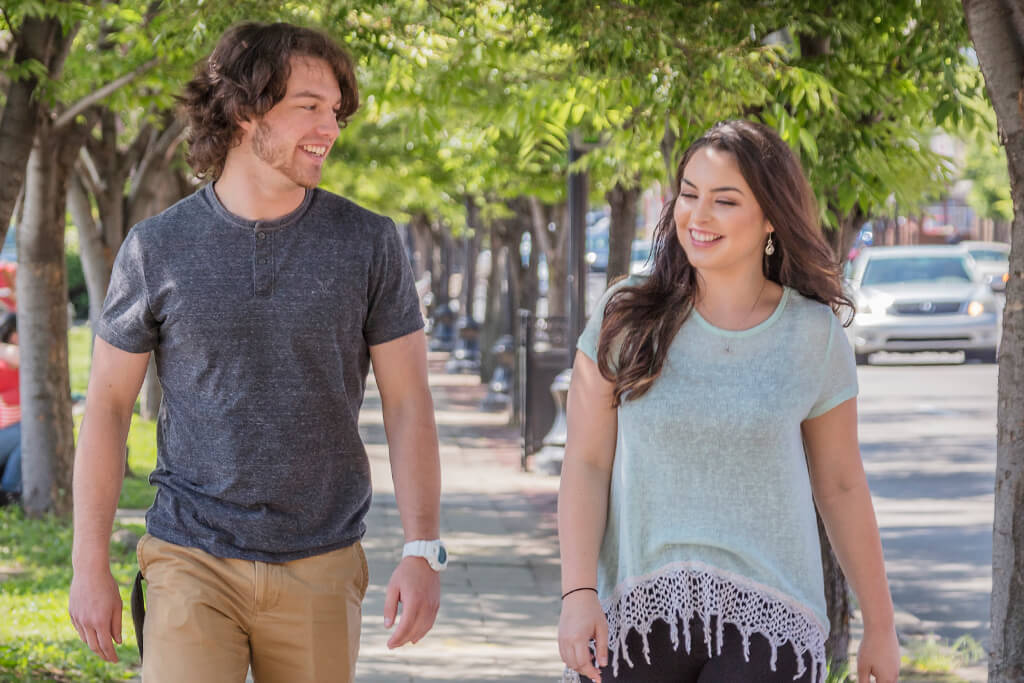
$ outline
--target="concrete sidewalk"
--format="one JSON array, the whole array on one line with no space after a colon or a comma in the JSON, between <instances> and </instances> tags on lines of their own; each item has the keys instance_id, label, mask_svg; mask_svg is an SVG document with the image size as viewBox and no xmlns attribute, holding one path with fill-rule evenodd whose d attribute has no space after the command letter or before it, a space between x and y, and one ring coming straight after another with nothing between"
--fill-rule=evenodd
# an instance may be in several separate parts
<instances>
[{"instance_id":1,"label":"concrete sidewalk","mask_svg":"<svg viewBox=\"0 0 1024 683\"><path fill-rule=\"evenodd\" d=\"M486 390L475 375L446 375L442 369L446 354L430 354L430 379L438 424L443 477L441 533L452 557L447 571L442 574L442 605L434 629L421 642L391 651L385 646L390 633L383 625L384 589L401 555L403 536L393 491L377 388L369 383L360 422L373 470L374 501L367 520L368 530L364 542L370 568L370 585L366 599L357 680L361 683L460 681L497 681L522 683L560 680L562 668L556 641L560 589L555 515L558 478L519 472L518 432L507 426L508 413L484 413L478 408Z\"/></svg>"}]
</instances>

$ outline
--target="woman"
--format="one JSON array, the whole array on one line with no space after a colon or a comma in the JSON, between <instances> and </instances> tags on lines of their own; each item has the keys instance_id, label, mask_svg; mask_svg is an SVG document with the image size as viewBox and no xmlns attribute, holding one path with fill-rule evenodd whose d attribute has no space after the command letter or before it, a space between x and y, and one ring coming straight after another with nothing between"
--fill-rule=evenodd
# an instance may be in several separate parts
<instances>
[{"instance_id":1,"label":"woman","mask_svg":"<svg viewBox=\"0 0 1024 683\"><path fill-rule=\"evenodd\" d=\"M900 657L878 531L857 445L855 360L837 314L853 308L841 289L839 271L822 236L812 192L794 155L772 129L745 120L717 124L687 150L679 164L675 199L668 203L656 230L652 274L619 282L605 294L579 341L569 396L569 430L558 503L563 593L558 645L570 679L660 682L824 681L827 622L815 511L816 505L863 614L865 629L857 660L858 681L895 682Z\"/></svg>"}]
</instances>

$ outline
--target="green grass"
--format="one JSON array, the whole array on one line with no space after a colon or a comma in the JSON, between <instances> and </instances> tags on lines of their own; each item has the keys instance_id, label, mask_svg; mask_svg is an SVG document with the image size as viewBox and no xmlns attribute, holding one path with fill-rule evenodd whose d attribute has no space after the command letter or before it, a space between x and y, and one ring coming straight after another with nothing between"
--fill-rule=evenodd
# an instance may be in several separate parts
<instances>
[{"instance_id":1,"label":"green grass","mask_svg":"<svg viewBox=\"0 0 1024 683\"><path fill-rule=\"evenodd\" d=\"M125 608L122 615L123 645L117 647L120 663L108 664L94 655L78 637L67 616L68 589L72 574L70 565L71 537L70 525L52 518L38 520L26 519L19 507L0 508L0 566L8 578L0 584L0 614L5 615L0 621L0 682L49 680L66 681L117 681L132 678L139 661L130 614L127 608L131 582L137 569L134 549L111 544L112 570L121 590ZM116 525L142 535L142 527Z\"/></svg>"},{"instance_id":2,"label":"green grass","mask_svg":"<svg viewBox=\"0 0 1024 683\"><path fill-rule=\"evenodd\" d=\"M67 616L68 592L72 574L70 563L72 531L69 523L52 518L38 520L26 519L18 507L7 507L0 510L0 616L0 683L31 681L119 681L136 677L139 659L128 605L131 583L137 570L135 549L111 544L112 571L120 586L125 608L122 614L123 645L117 647L120 664L110 664L103 661L82 643ZM143 420L135 414L128 438L129 464L133 476L125 479L119 505L124 508L148 508L156 492L147 479L156 462L155 422ZM74 326L69 333L69 360L72 394L86 394L91 354L91 333L87 326ZM144 527L116 524L115 529L128 528L140 536ZM81 417L75 417L76 434Z\"/></svg>"},{"instance_id":3,"label":"green grass","mask_svg":"<svg viewBox=\"0 0 1024 683\"><path fill-rule=\"evenodd\" d=\"M929 637L911 640L904 647L905 652L901 662L901 677L910 680L917 680L919 676L929 676L928 680L953 683L961 680L953 675L956 670L964 666L968 666L984 658L984 647L970 636L964 635L952 643L937 638Z\"/></svg>"},{"instance_id":4,"label":"green grass","mask_svg":"<svg viewBox=\"0 0 1024 683\"><path fill-rule=\"evenodd\" d=\"M91 361L91 332L88 325L75 325L69 331L69 358L70 384L72 394L85 394L87 386Z\"/></svg>"}]
</instances>

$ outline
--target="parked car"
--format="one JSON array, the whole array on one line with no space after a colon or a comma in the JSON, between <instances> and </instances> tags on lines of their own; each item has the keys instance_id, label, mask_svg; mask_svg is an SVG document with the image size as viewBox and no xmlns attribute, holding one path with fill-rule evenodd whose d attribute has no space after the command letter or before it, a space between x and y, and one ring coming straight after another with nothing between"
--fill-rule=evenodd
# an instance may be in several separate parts
<instances>
[{"instance_id":1,"label":"parked car","mask_svg":"<svg viewBox=\"0 0 1024 683\"><path fill-rule=\"evenodd\" d=\"M1001 322L993 291L979 279L975 262L966 249L958 245L931 246L868 247L861 251L848 270L848 286L857 310L853 321L847 330L858 364L867 364L870 354L877 352L963 351L967 360L995 362Z\"/></svg>"},{"instance_id":2,"label":"parked car","mask_svg":"<svg viewBox=\"0 0 1024 683\"><path fill-rule=\"evenodd\" d=\"M959 246L966 249L975 261L978 274L993 290L999 292L1004 291L1008 280L1010 245L1002 242L970 241L962 241Z\"/></svg>"}]
</instances>

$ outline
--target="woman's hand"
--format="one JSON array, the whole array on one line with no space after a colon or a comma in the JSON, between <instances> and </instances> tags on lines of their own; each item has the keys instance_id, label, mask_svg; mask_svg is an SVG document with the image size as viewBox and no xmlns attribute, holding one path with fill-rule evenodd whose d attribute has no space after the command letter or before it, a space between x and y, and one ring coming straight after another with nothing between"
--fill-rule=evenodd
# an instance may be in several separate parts
<instances>
[{"instance_id":1,"label":"woman's hand","mask_svg":"<svg viewBox=\"0 0 1024 683\"><path fill-rule=\"evenodd\" d=\"M894 627L882 628L870 628L865 625L864 636L858 650L857 661L857 683L871 683L871 675L877 683L893 683L897 681L901 662L898 639Z\"/></svg>"},{"instance_id":2,"label":"woman's hand","mask_svg":"<svg viewBox=\"0 0 1024 683\"><path fill-rule=\"evenodd\" d=\"M599 683L602 679L597 666L604 667L608 662L608 630L607 621L595 591L583 590L568 595L563 599L559 627L558 641L561 658L569 668ZM592 639L596 645L596 665L589 644Z\"/></svg>"}]
</instances>

